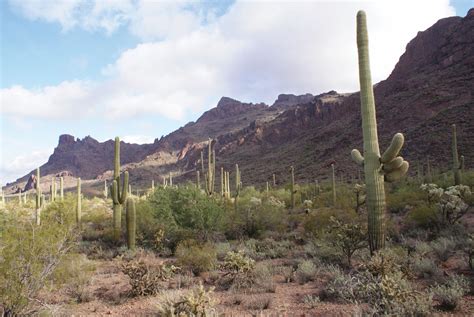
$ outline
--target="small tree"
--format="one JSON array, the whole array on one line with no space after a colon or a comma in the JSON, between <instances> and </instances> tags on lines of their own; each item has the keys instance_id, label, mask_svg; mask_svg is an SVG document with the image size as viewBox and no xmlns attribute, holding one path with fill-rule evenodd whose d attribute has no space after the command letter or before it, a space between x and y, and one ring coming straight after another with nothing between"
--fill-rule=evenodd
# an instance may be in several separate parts
<instances>
[{"instance_id":1,"label":"small tree","mask_svg":"<svg viewBox=\"0 0 474 317\"><path fill-rule=\"evenodd\" d=\"M354 222L348 223L343 223L339 220L332 216L331 216L330 220L331 224L330 231L330 239L332 244L337 248L346 256L349 266L351 266L351 260L354 253L358 250L367 247L367 230L363 226L359 224Z\"/></svg>"}]
</instances>

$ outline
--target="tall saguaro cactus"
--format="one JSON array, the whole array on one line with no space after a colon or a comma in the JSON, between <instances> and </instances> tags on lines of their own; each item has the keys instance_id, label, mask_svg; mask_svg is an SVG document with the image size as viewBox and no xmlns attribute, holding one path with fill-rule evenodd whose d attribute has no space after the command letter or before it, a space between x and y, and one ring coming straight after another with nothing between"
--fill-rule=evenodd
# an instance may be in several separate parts
<instances>
[{"instance_id":1,"label":"tall saguaro cactus","mask_svg":"<svg viewBox=\"0 0 474 317\"><path fill-rule=\"evenodd\" d=\"M63 201L64 199L64 179L61 175L60 180L60 200Z\"/></svg>"},{"instance_id":2,"label":"tall saguaro cactus","mask_svg":"<svg viewBox=\"0 0 474 317\"><path fill-rule=\"evenodd\" d=\"M76 221L79 228L83 227L82 226L81 220L82 218L82 202L81 183L81 178L77 178L77 197L76 216Z\"/></svg>"},{"instance_id":3,"label":"tall saguaro cactus","mask_svg":"<svg viewBox=\"0 0 474 317\"><path fill-rule=\"evenodd\" d=\"M294 168L292 165L290 168L291 179L290 180L290 184L291 202L291 207L294 208L295 208L295 196L296 192L295 187Z\"/></svg>"},{"instance_id":4,"label":"tall saguaro cactus","mask_svg":"<svg viewBox=\"0 0 474 317\"><path fill-rule=\"evenodd\" d=\"M136 214L135 203L133 199L129 198L127 200L126 219L127 241L127 245L129 250L134 250L136 245Z\"/></svg>"},{"instance_id":5,"label":"tall saguaro cactus","mask_svg":"<svg viewBox=\"0 0 474 317\"><path fill-rule=\"evenodd\" d=\"M205 174L206 188L206 192L210 197L214 193L215 175L215 152L214 148L215 140L213 140L209 138L208 145L208 169L206 173ZM202 154L201 163L203 167L203 162L202 160L203 156Z\"/></svg>"},{"instance_id":6,"label":"tall saguaro cactus","mask_svg":"<svg viewBox=\"0 0 474 317\"><path fill-rule=\"evenodd\" d=\"M42 200L42 196L40 182L40 168L38 167L36 171L36 216L35 214L36 225L40 225L41 223L41 214Z\"/></svg>"},{"instance_id":7,"label":"tall saguaro cactus","mask_svg":"<svg viewBox=\"0 0 474 317\"><path fill-rule=\"evenodd\" d=\"M384 180L389 182L397 180L407 172L409 165L402 157L397 156L404 142L403 134L399 133L395 134L389 147L381 156L378 141L376 117L375 104L370 69L366 15L364 11L357 12L357 38L359 69L360 93L364 151L364 156L356 149L352 150L352 158L359 164L364 166L364 170L366 186L366 202L368 213L368 225L369 245L371 254L384 247L385 237L385 209L386 207L384 185Z\"/></svg>"},{"instance_id":8,"label":"tall saguaro cactus","mask_svg":"<svg viewBox=\"0 0 474 317\"><path fill-rule=\"evenodd\" d=\"M455 185L459 185L462 184L462 170L464 167L464 158L465 157L461 156L461 163L459 160L457 145L457 139L456 126L454 123L452 126L452 147L453 163L453 167L454 181Z\"/></svg>"},{"instance_id":9,"label":"tall saguaro cactus","mask_svg":"<svg viewBox=\"0 0 474 317\"><path fill-rule=\"evenodd\" d=\"M115 139L114 172L114 178L112 184L111 190L111 194L113 202L113 213L114 235L114 240L116 241L120 240L121 230L121 221L122 207L126 200L127 199L128 183L129 176L128 171L124 171L123 182L121 182L120 169L120 140L118 136Z\"/></svg>"},{"instance_id":10,"label":"tall saguaro cactus","mask_svg":"<svg viewBox=\"0 0 474 317\"><path fill-rule=\"evenodd\" d=\"M235 164L235 169L236 173L235 178L235 189L234 204L234 208L237 213L238 203L238 199L240 194L241 188L241 176L238 164Z\"/></svg>"}]
</instances>

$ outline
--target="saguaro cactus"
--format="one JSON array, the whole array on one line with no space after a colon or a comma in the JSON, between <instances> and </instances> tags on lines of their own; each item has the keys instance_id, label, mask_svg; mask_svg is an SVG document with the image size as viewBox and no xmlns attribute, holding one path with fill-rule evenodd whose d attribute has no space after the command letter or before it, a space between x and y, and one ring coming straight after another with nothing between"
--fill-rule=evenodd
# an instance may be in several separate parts
<instances>
[{"instance_id":1,"label":"saguaro cactus","mask_svg":"<svg viewBox=\"0 0 474 317\"><path fill-rule=\"evenodd\" d=\"M61 201L64 201L64 179L61 175L60 180L60 197Z\"/></svg>"},{"instance_id":2,"label":"saguaro cactus","mask_svg":"<svg viewBox=\"0 0 474 317\"><path fill-rule=\"evenodd\" d=\"M334 164L331 164L332 174L332 202L334 207L336 204L337 199L336 190L335 169Z\"/></svg>"},{"instance_id":3,"label":"saguaro cactus","mask_svg":"<svg viewBox=\"0 0 474 317\"><path fill-rule=\"evenodd\" d=\"M104 189L103 191L104 199L107 199L108 197L108 187L107 180L104 180Z\"/></svg>"},{"instance_id":4,"label":"saguaro cactus","mask_svg":"<svg viewBox=\"0 0 474 317\"><path fill-rule=\"evenodd\" d=\"M241 176L238 164L235 164L235 169L236 173L235 178L235 190L234 203L234 207L235 211L237 211L238 205L238 199L240 194L241 188Z\"/></svg>"},{"instance_id":5,"label":"saguaro cactus","mask_svg":"<svg viewBox=\"0 0 474 317\"><path fill-rule=\"evenodd\" d=\"M296 192L295 187L294 168L292 165L290 168L291 179L290 180L290 184L291 202L291 207L294 208L295 208L295 196Z\"/></svg>"},{"instance_id":6,"label":"saguaro cactus","mask_svg":"<svg viewBox=\"0 0 474 317\"><path fill-rule=\"evenodd\" d=\"M114 234L114 238L116 242L120 239L121 229L121 219L122 207L125 202L127 198L128 182L129 176L128 171L124 171L123 183L121 183L120 168L120 140L118 136L115 139L114 172L114 178L111 189L111 194L113 202L113 212Z\"/></svg>"},{"instance_id":7,"label":"saguaro cactus","mask_svg":"<svg viewBox=\"0 0 474 317\"><path fill-rule=\"evenodd\" d=\"M464 167L464 158L465 157L461 156L461 162L460 164L459 159L457 145L457 139L456 126L454 123L452 126L452 147L453 163L453 167L454 181L455 185L459 185L462 184L462 173L461 173Z\"/></svg>"},{"instance_id":8,"label":"saguaro cactus","mask_svg":"<svg viewBox=\"0 0 474 317\"><path fill-rule=\"evenodd\" d=\"M40 168L38 167L36 171L36 214L35 216L36 224L39 225L41 224L41 212L42 200L42 196L40 184Z\"/></svg>"},{"instance_id":9,"label":"saguaro cactus","mask_svg":"<svg viewBox=\"0 0 474 317\"><path fill-rule=\"evenodd\" d=\"M127 239L127 243L128 249L133 250L135 249L136 243L136 214L135 203L133 199L129 198L128 197L127 202L126 219Z\"/></svg>"},{"instance_id":10,"label":"saguaro cactus","mask_svg":"<svg viewBox=\"0 0 474 317\"><path fill-rule=\"evenodd\" d=\"M384 180L389 182L397 180L407 172L409 165L402 157L397 156L404 142L403 134L399 133L395 134L388 149L381 156L379 148L377 130L375 105L370 70L366 16L364 11L357 12L357 39L359 66L360 96L361 104L364 151L364 156L356 149L352 150L352 158L359 164L364 166L364 170L366 186L366 204L368 212L368 225L369 245L371 254L384 247L385 237L385 207L386 209L384 186Z\"/></svg>"},{"instance_id":11,"label":"saguaro cactus","mask_svg":"<svg viewBox=\"0 0 474 317\"><path fill-rule=\"evenodd\" d=\"M200 191L201 187L200 174L200 172L198 169L196 172L196 186Z\"/></svg>"},{"instance_id":12,"label":"saguaro cactus","mask_svg":"<svg viewBox=\"0 0 474 317\"><path fill-rule=\"evenodd\" d=\"M428 183L432 183L433 181L432 175L430 162L430 158L428 156L427 160L426 177L426 182Z\"/></svg>"},{"instance_id":13,"label":"saguaro cactus","mask_svg":"<svg viewBox=\"0 0 474 317\"><path fill-rule=\"evenodd\" d=\"M209 138L208 145L208 170L205 174L206 186L206 192L210 197L214 193L215 175L215 151L213 147L216 141ZM201 161L202 166L203 165L203 161ZM201 157L203 158L203 154Z\"/></svg>"},{"instance_id":14,"label":"saguaro cactus","mask_svg":"<svg viewBox=\"0 0 474 317\"><path fill-rule=\"evenodd\" d=\"M273 172L272 178L273 176L273 187L276 187L276 176Z\"/></svg>"},{"instance_id":15,"label":"saguaro cactus","mask_svg":"<svg viewBox=\"0 0 474 317\"><path fill-rule=\"evenodd\" d=\"M82 202L81 183L81 178L77 178L77 197L76 216L76 221L79 228L83 227L82 226L81 222L82 214Z\"/></svg>"}]
</instances>

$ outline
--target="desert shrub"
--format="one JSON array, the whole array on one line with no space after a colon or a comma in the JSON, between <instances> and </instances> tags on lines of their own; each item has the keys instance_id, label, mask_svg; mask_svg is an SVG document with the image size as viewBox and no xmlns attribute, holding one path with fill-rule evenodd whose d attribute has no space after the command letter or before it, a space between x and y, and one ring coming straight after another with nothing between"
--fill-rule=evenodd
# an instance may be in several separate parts
<instances>
[{"instance_id":1,"label":"desert shrub","mask_svg":"<svg viewBox=\"0 0 474 317\"><path fill-rule=\"evenodd\" d=\"M407 280L403 278L400 272L388 274L383 276L375 276L366 270L352 275L341 273L336 273L326 286L323 293L326 297L338 300L343 302L356 304L367 303L369 307L367 312L372 315L414 316L427 315L431 308L431 298L430 294L416 291Z\"/></svg>"},{"instance_id":2,"label":"desert shrub","mask_svg":"<svg viewBox=\"0 0 474 317\"><path fill-rule=\"evenodd\" d=\"M452 255L456 248L457 243L451 238L441 237L436 240L431 242L430 244L431 248L439 259L439 260L443 261L447 261L451 255Z\"/></svg>"},{"instance_id":3,"label":"desert shrub","mask_svg":"<svg viewBox=\"0 0 474 317\"><path fill-rule=\"evenodd\" d=\"M273 200L264 198L263 194L258 192L252 187L245 187L242 191L238 201L238 206L237 211L229 214L225 220L225 233L228 239L240 239L245 237L254 238L260 238L266 232L284 232L287 227L287 213L285 208L277 203Z\"/></svg>"},{"instance_id":4,"label":"desert shrub","mask_svg":"<svg viewBox=\"0 0 474 317\"><path fill-rule=\"evenodd\" d=\"M311 309L316 307L320 304L321 300L320 300L319 296L307 294L303 296L302 303L307 307Z\"/></svg>"},{"instance_id":5,"label":"desert shrub","mask_svg":"<svg viewBox=\"0 0 474 317\"><path fill-rule=\"evenodd\" d=\"M376 276L383 276L391 274L398 272L402 272L406 276L411 276L412 274L410 264L410 260L407 256L403 248L386 248L376 252L372 257L368 257L366 261L363 262L362 267L373 275Z\"/></svg>"},{"instance_id":6,"label":"desert shrub","mask_svg":"<svg viewBox=\"0 0 474 317\"><path fill-rule=\"evenodd\" d=\"M423 203L426 199L426 194L418 189L416 186L410 185L400 187L395 191L388 193L387 198L387 205L390 212L395 213L399 213L405 211L409 205L413 206L417 206Z\"/></svg>"},{"instance_id":7,"label":"desert shrub","mask_svg":"<svg viewBox=\"0 0 474 317\"><path fill-rule=\"evenodd\" d=\"M436 219L436 211L435 207L424 203L421 203L412 209L408 214L408 220L412 222L416 226L421 227L427 229L431 229L435 228L434 222Z\"/></svg>"},{"instance_id":8,"label":"desert shrub","mask_svg":"<svg viewBox=\"0 0 474 317\"><path fill-rule=\"evenodd\" d=\"M34 308L32 304L36 296L49 280L65 256L76 244L78 233L75 229L74 212L74 205L69 199L63 202L50 204L42 210L42 222L40 226L36 226L28 215L20 214L13 211L3 215L3 221L0 236L0 304L6 315L20 315L33 313Z\"/></svg>"},{"instance_id":9,"label":"desert shrub","mask_svg":"<svg viewBox=\"0 0 474 317\"><path fill-rule=\"evenodd\" d=\"M224 260L227 253L231 251L232 249L232 248L229 242L219 242L215 244L216 255L218 260Z\"/></svg>"},{"instance_id":10,"label":"desert shrub","mask_svg":"<svg viewBox=\"0 0 474 317\"><path fill-rule=\"evenodd\" d=\"M268 264L258 263L255 267L252 273L253 277L255 281L254 286L254 291L271 292L271 293L275 292L276 288L276 284L273 280L273 275L271 270Z\"/></svg>"},{"instance_id":11,"label":"desert shrub","mask_svg":"<svg viewBox=\"0 0 474 317\"><path fill-rule=\"evenodd\" d=\"M198 316L196 317L214 316L218 315L214 307L217 302L213 298L213 288L206 290L202 284L198 284L200 285L180 296L175 296L165 295L165 300L161 303L158 304L158 310L159 316L169 317L180 316Z\"/></svg>"},{"instance_id":12,"label":"desert shrub","mask_svg":"<svg viewBox=\"0 0 474 317\"><path fill-rule=\"evenodd\" d=\"M200 244L193 240L187 240L180 242L175 253L178 263L181 267L190 269L194 274L200 274L198 273L209 271L214 268L217 262L216 253L215 248L210 243Z\"/></svg>"},{"instance_id":13,"label":"desert shrub","mask_svg":"<svg viewBox=\"0 0 474 317\"><path fill-rule=\"evenodd\" d=\"M253 296L246 299L244 303L245 307L250 310L256 310L260 311L265 310L270 308L271 302L271 297L267 296L263 296L259 295L260 296Z\"/></svg>"},{"instance_id":14,"label":"desert shrub","mask_svg":"<svg viewBox=\"0 0 474 317\"><path fill-rule=\"evenodd\" d=\"M454 275L448 279L446 283L441 285L437 285L431 288L431 291L435 300L437 300L441 309L446 310L454 310L458 305L463 296L468 292L470 288L469 281L465 277L458 275Z\"/></svg>"},{"instance_id":15,"label":"desert shrub","mask_svg":"<svg viewBox=\"0 0 474 317\"><path fill-rule=\"evenodd\" d=\"M459 238L459 246L462 250L467 260L468 265L471 270L473 270L474 268L474 234L472 233L465 233L465 235Z\"/></svg>"},{"instance_id":16,"label":"desert shrub","mask_svg":"<svg viewBox=\"0 0 474 317\"><path fill-rule=\"evenodd\" d=\"M303 260L298 266L296 271L295 274L296 274L296 278L300 284L304 284L315 279L318 270L316 266L312 261L308 260Z\"/></svg>"},{"instance_id":17,"label":"desert shrub","mask_svg":"<svg viewBox=\"0 0 474 317\"><path fill-rule=\"evenodd\" d=\"M72 254L67 254L59 264L52 276L53 283L57 286L65 285L65 291L70 296L78 303L92 301L92 294L87 287L90 285L90 279L95 269L95 265L87 259L87 257L83 254L70 253Z\"/></svg>"},{"instance_id":18,"label":"desert shrub","mask_svg":"<svg viewBox=\"0 0 474 317\"><path fill-rule=\"evenodd\" d=\"M229 272L236 273L244 273L252 271L255 267L255 261L245 255L243 251L240 250L236 252L231 251L226 254L225 260L223 264L223 269Z\"/></svg>"},{"instance_id":19,"label":"desert shrub","mask_svg":"<svg viewBox=\"0 0 474 317\"><path fill-rule=\"evenodd\" d=\"M344 223L334 217L331 217L330 220L331 227L329 233L328 238L335 248L339 249L341 253L345 256L350 267L352 257L354 253L358 250L363 248L367 246L367 229L362 225L356 222L352 222Z\"/></svg>"},{"instance_id":20,"label":"desert shrub","mask_svg":"<svg viewBox=\"0 0 474 317\"><path fill-rule=\"evenodd\" d=\"M163 286L161 282L167 281L180 269L172 265L168 265L162 262L160 263L153 263L146 260L140 259L124 263L122 267L122 272L129 277L129 281L132 288L130 295L133 296L145 296L157 294Z\"/></svg>"},{"instance_id":21,"label":"desert shrub","mask_svg":"<svg viewBox=\"0 0 474 317\"><path fill-rule=\"evenodd\" d=\"M420 258L416 258L414 261L413 265L413 269L416 275L420 277L429 278L438 277L442 274L440 269L433 260L427 257L422 257Z\"/></svg>"},{"instance_id":22,"label":"desert shrub","mask_svg":"<svg viewBox=\"0 0 474 317\"><path fill-rule=\"evenodd\" d=\"M330 263L342 263L343 257L339 250L335 249L331 242L327 238L323 237L320 239L313 239L309 241L305 244L303 248L306 255L312 258L318 259L323 262Z\"/></svg>"},{"instance_id":23,"label":"desert shrub","mask_svg":"<svg viewBox=\"0 0 474 317\"><path fill-rule=\"evenodd\" d=\"M140 240L148 246L156 247L157 238L156 233L160 230L164 230L164 236L159 243L167 243L159 247L164 247L174 250L179 242L192 237L201 240L206 240L221 228L225 212L220 204L219 200L211 199L206 195L194 186L184 186L182 187L169 187L165 188L159 187L151 194L147 200L140 202L137 206L137 227Z\"/></svg>"}]
</instances>

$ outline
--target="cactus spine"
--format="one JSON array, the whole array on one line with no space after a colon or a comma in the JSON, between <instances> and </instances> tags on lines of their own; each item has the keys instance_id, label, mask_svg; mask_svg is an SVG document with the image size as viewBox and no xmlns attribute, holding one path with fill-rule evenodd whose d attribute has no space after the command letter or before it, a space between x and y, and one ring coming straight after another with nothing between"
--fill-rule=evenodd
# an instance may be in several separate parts
<instances>
[{"instance_id":1,"label":"cactus spine","mask_svg":"<svg viewBox=\"0 0 474 317\"><path fill-rule=\"evenodd\" d=\"M128 197L127 202L126 219L127 239L127 243L128 249L133 250L135 249L136 243L136 214L135 203L133 199L129 198Z\"/></svg>"},{"instance_id":2,"label":"cactus spine","mask_svg":"<svg viewBox=\"0 0 474 317\"><path fill-rule=\"evenodd\" d=\"M36 224L39 225L41 224L41 212L42 200L42 196L40 184L40 168L38 167L36 171L36 214L35 216L36 220Z\"/></svg>"},{"instance_id":3,"label":"cactus spine","mask_svg":"<svg viewBox=\"0 0 474 317\"><path fill-rule=\"evenodd\" d=\"M115 137L114 174L114 179L112 183L111 192L113 203L113 214L114 234L114 238L116 242L120 239L121 227L121 219L122 207L125 202L127 198L128 181L129 177L128 171L124 171L123 183L121 182L120 169L120 141L119 137Z\"/></svg>"},{"instance_id":4,"label":"cactus spine","mask_svg":"<svg viewBox=\"0 0 474 317\"><path fill-rule=\"evenodd\" d=\"M366 16L364 11L357 12L357 38L359 69L360 92L364 151L364 156L357 150L352 150L352 157L359 165L363 165L364 169L366 188L366 202L368 213L368 225L369 245L371 254L384 247L385 237L385 211L386 205L385 200L384 181L394 181L398 179L406 173L409 167L408 162L397 156L404 142L404 136L400 133L395 134L388 149L381 156L379 151L375 105L370 70Z\"/></svg>"},{"instance_id":5,"label":"cactus spine","mask_svg":"<svg viewBox=\"0 0 474 317\"><path fill-rule=\"evenodd\" d=\"M334 207L336 204L337 197L336 194L336 186L335 173L335 169L334 164L331 164L332 174L332 202Z\"/></svg>"},{"instance_id":6,"label":"cactus spine","mask_svg":"<svg viewBox=\"0 0 474 317\"><path fill-rule=\"evenodd\" d=\"M454 184L458 185L462 184L462 176L461 171L464 167L463 168L464 162L464 158L465 157L461 156L461 162L460 164L459 159L457 145L457 139L456 126L454 123L452 126L452 146L453 164Z\"/></svg>"},{"instance_id":7,"label":"cactus spine","mask_svg":"<svg viewBox=\"0 0 474 317\"><path fill-rule=\"evenodd\" d=\"M291 179L290 180L290 184L291 202L291 207L294 208L295 208L295 192L296 194L295 186L294 169L294 168L292 165L290 168Z\"/></svg>"},{"instance_id":8,"label":"cactus spine","mask_svg":"<svg viewBox=\"0 0 474 317\"><path fill-rule=\"evenodd\" d=\"M81 184L81 178L77 178L77 197L76 216L76 221L79 228L83 227L82 226L81 222L82 214L82 203Z\"/></svg>"},{"instance_id":9,"label":"cactus spine","mask_svg":"<svg viewBox=\"0 0 474 317\"><path fill-rule=\"evenodd\" d=\"M61 175L60 180L60 200L63 201L64 201L64 179Z\"/></svg>"}]
</instances>

